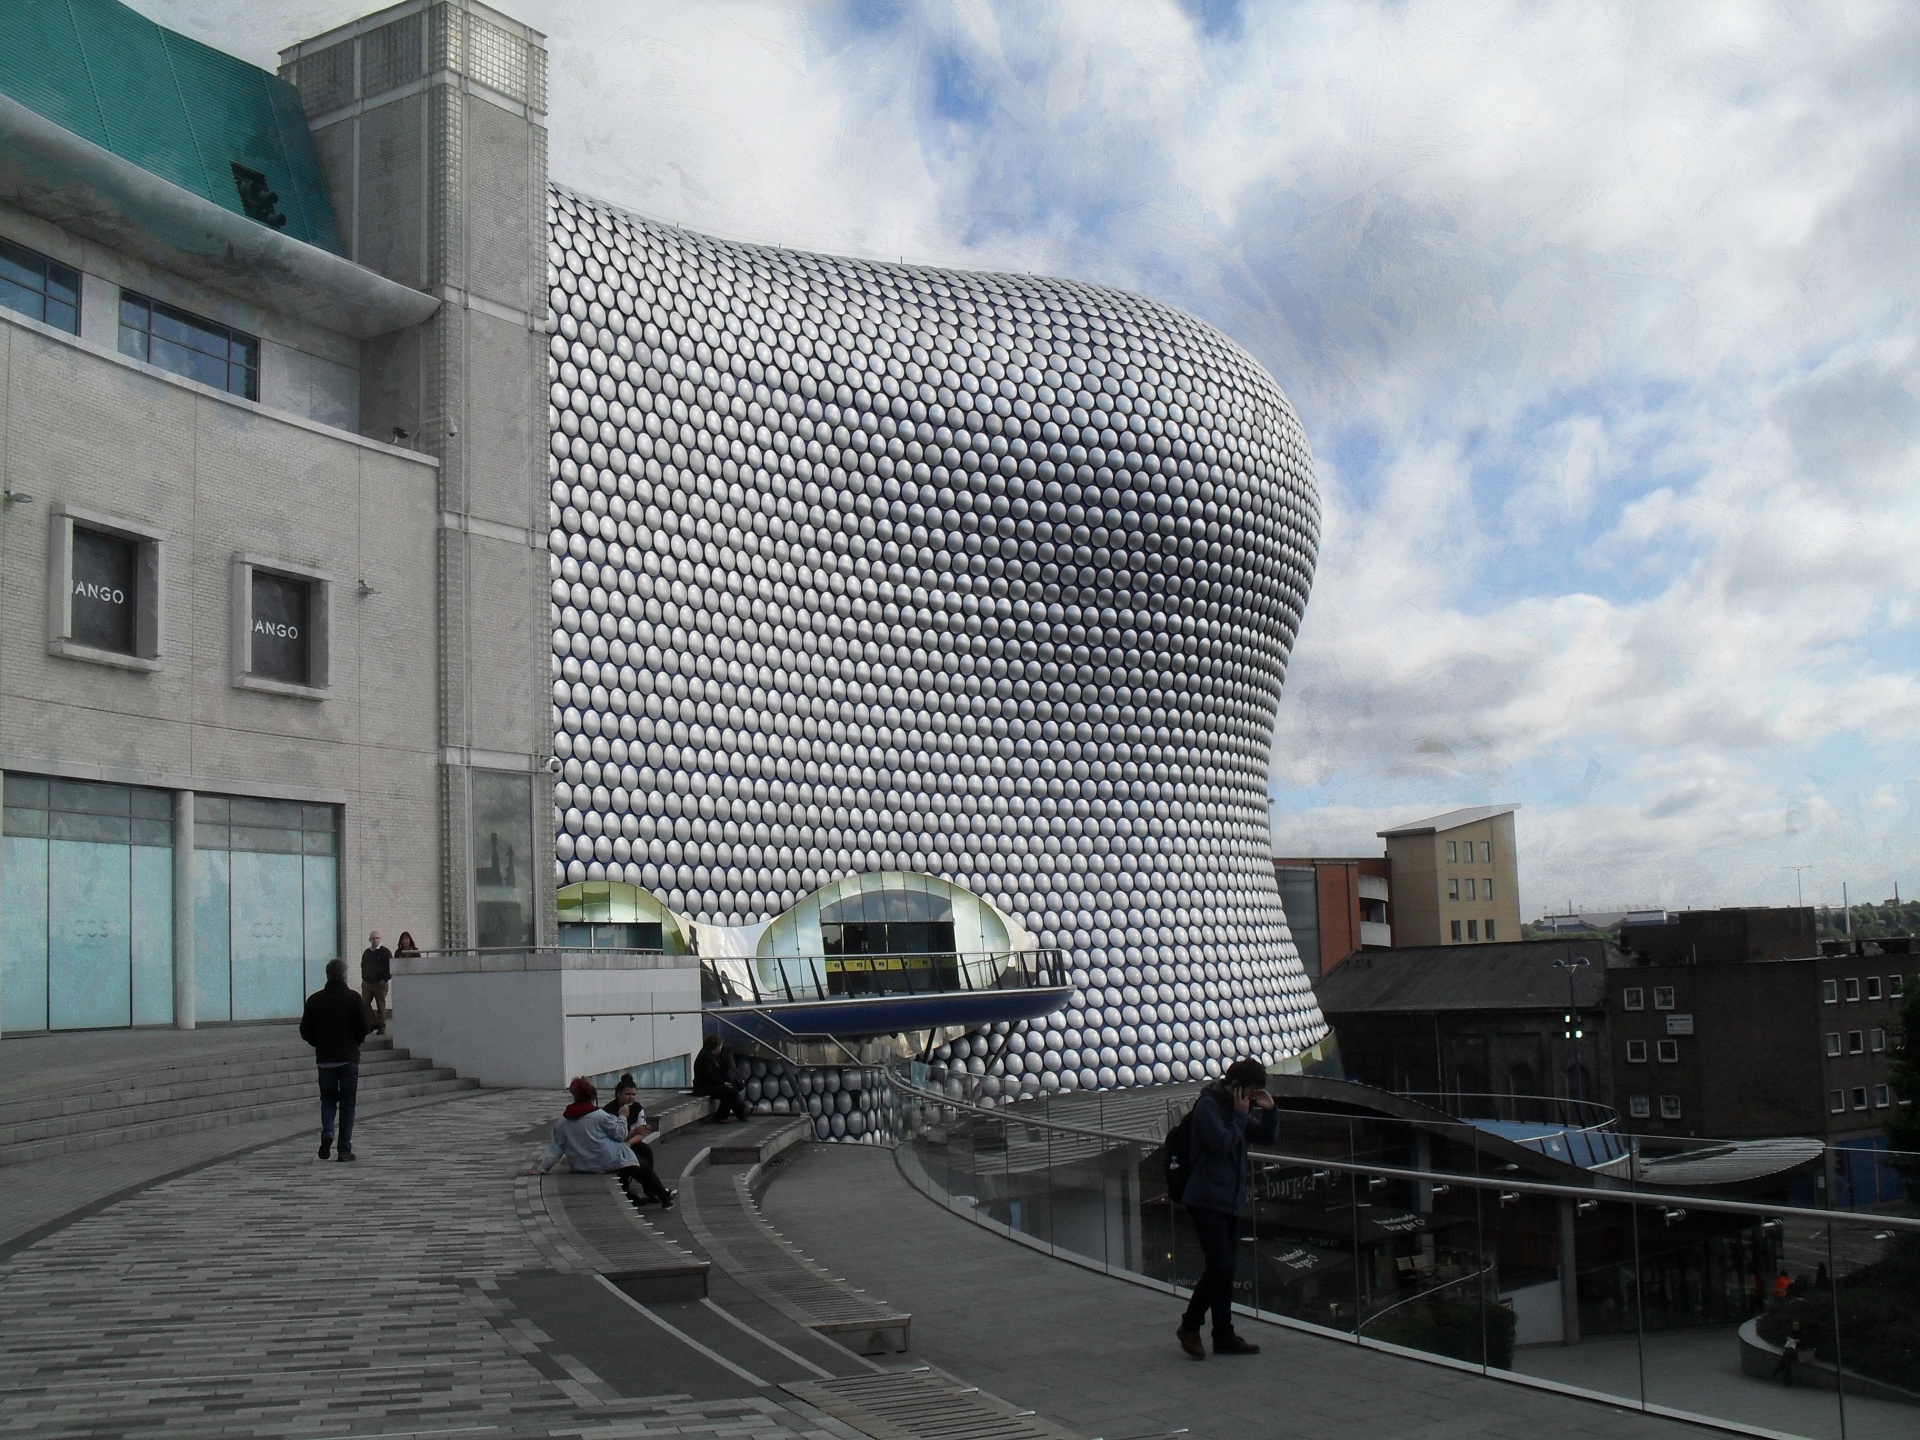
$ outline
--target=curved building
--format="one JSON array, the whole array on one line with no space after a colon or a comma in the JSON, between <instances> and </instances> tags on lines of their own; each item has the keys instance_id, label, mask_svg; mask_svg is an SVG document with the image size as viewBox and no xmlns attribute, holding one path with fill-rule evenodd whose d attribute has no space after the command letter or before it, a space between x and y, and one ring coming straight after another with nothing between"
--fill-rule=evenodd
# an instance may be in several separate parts
<instances>
[{"instance_id":1,"label":"curved building","mask_svg":"<svg viewBox=\"0 0 1920 1440\"><path fill-rule=\"evenodd\" d=\"M1275 709L1316 559L1319 509L1307 439L1284 394L1246 353L1190 316L1121 292L1061 280L896 266L720 241L638 218L556 187L550 198L553 699L557 881L626 880L706 925L757 926L842 876L899 869L948 879L986 898L1071 962L1078 991L1068 1009L1016 1026L993 1060L1009 1091L1128 1085L1214 1074L1238 1053L1278 1062L1313 1047L1327 1033L1287 931L1270 858L1266 786Z\"/></svg>"}]
</instances>

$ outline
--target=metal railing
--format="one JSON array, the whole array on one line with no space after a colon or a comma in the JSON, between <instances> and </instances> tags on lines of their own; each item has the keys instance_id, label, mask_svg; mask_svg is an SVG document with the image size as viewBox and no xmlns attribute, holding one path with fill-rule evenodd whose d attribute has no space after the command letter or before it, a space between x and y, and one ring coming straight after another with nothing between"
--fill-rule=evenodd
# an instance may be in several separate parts
<instances>
[{"instance_id":1,"label":"metal railing","mask_svg":"<svg viewBox=\"0 0 1920 1440\"><path fill-rule=\"evenodd\" d=\"M1401 1098L1415 1101L1459 1119L1559 1126L1582 1131L1618 1127L1618 1111L1599 1103L1565 1097L1448 1091L1438 1092L1395 1091Z\"/></svg>"},{"instance_id":2,"label":"metal railing","mask_svg":"<svg viewBox=\"0 0 1920 1440\"><path fill-rule=\"evenodd\" d=\"M735 957L701 957L703 1000L708 1005L792 1003L876 996L905 996L1061 987L1072 983L1058 949L1025 951L954 952L923 954Z\"/></svg>"},{"instance_id":3,"label":"metal railing","mask_svg":"<svg viewBox=\"0 0 1920 1440\"><path fill-rule=\"evenodd\" d=\"M1353 1343L1744 1433L1817 1438L1920 1434L1920 1307L1910 1279L1920 1267L1920 1219L1912 1213L1867 1213L1638 1188L1630 1178L1597 1175L1583 1183L1468 1123L1416 1124L1318 1111L1283 1110L1278 1143L1254 1148L1252 1200L1243 1221L1236 1298L1247 1312ZM1161 1181L1162 1141L1198 1089L1059 1095L1051 1101L974 1105L909 1063L889 1072L902 1109L901 1169L918 1188L967 1218L1048 1253L1174 1293L1190 1288L1202 1266L1198 1246ZM1797 1333L1803 1345L1791 1389L1781 1377L1783 1340ZM1890 1156L1887 1163L1920 1175L1920 1156Z\"/></svg>"}]
</instances>

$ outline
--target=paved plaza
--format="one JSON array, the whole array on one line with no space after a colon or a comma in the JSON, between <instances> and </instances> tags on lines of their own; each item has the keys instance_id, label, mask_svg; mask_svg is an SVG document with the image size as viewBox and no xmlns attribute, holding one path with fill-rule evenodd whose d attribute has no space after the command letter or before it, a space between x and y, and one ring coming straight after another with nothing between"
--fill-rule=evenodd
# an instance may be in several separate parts
<instances>
[{"instance_id":1,"label":"paved plaza","mask_svg":"<svg viewBox=\"0 0 1920 1440\"><path fill-rule=\"evenodd\" d=\"M362 1116L354 1166L317 1161L311 1124L240 1125L0 1168L0 1436L803 1436L852 1440L856 1432L781 1386L872 1374L877 1367L777 1314L715 1266L708 1300L640 1304L586 1266L545 1212L539 1185L521 1174L558 1105L558 1097L521 1091L469 1091ZM1266 1354L1194 1366L1174 1348L1175 1299L1042 1256L964 1222L911 1190L880 1147L803 1146L776 1164L763 1207L778 1230L834 1273L913 1314L913 1353L886 1364L935 1367L1081 1437L1142 1437L1183 1430L1196 1437L1681 1436L1693 1427L1249 1323ZM663 1171L676 1175L717 1132L696 1125L659 1143ZM675 1211L658 1228L692 1250L698 1245ZM68 1218L48 1218L64 1192Z\"/></svg>"}]
</instances>

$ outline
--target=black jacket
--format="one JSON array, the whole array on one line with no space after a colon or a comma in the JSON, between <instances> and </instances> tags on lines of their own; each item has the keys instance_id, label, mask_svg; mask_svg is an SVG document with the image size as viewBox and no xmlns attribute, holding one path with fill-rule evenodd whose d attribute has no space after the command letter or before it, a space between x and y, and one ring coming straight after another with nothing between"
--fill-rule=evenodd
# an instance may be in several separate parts
<instances>
[{"instance_id":1,"label":"black jacket","mask_svg":"<svg viewBox=\"0 0 1920 1440\"><path fill-rule=\"evenodd\" d=\"M731 1061L724 1050L712 1050L702 1049L694 1061L693 1073L694 1081L693 1089L695 1094L710 1095L721 1093L732 1088L733 1082Z\"/></svg>"},{"instance_id":2,"label":"black jacket","mask_svg":"<svg viewBox=\"0 0 1920 1440\"><path fill-rule=\"evenodd\" d=\"M324 987L307 998L300 1024L300 1037L315 1048L317 1064L358 1061L360 1046L372 1028L364 1000L343 981L330 980Z\"/></svg>"},{"instance_id":3,"label":"black jacket","mask_svg":"<svg viewBox=\"0 0 1920 1440\"><path fill-rule=\"evenodd\" d=\"M390 981L392 953L386 946L365 949L361 958L361 975L364 982L376 983Z\"/></svg>"}]
</instances>

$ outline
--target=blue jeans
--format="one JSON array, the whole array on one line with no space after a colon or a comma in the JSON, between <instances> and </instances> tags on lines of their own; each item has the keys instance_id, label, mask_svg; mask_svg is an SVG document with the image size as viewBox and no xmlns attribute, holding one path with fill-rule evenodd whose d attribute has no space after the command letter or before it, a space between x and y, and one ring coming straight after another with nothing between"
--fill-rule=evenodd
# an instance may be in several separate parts
<instances>
[{"instance_id":1,"label":"blue jeans","mask_svg":"<svg viewBox=\"0 0 1920 1440\"><path fill-rule=\"evenodd\" d=\"M1238 1217L1231 1213L1205 1208L1189 1208L1188 1212L1203 1256L1204 1266L1183 1319L1183 1328L1197 1332L1202 1318L1211 1310L1213 1339L1217 1342L1234 1334L1231 1308L1238 1251Z\"/></svg>"},{"instance_id":2,"label":"blue jeans","mask_svg":"<svg viewBox=\"0 0 1920 1440\"><path fill-rule=\"evenodd\" d=\"M318 1069L321 1103L322 1137L327 1140L334 1135L337 1109L339 1145L342 1153L350 1151L357 1099L358 1061L340 1064L323 1064Z\"/></svg>"}]
</instances>

